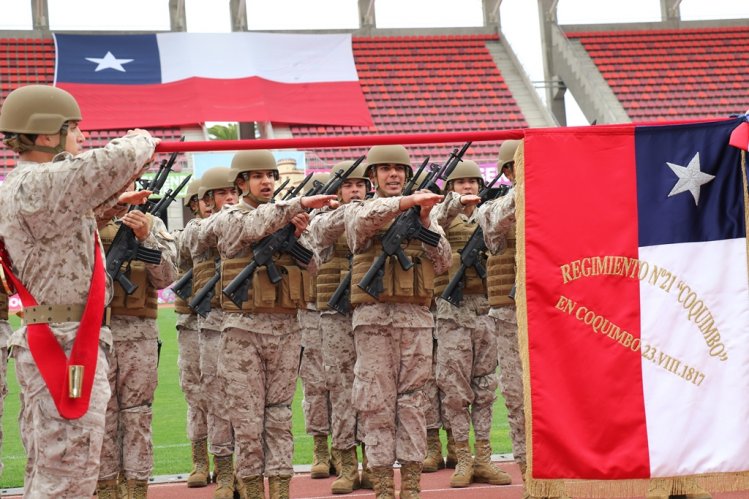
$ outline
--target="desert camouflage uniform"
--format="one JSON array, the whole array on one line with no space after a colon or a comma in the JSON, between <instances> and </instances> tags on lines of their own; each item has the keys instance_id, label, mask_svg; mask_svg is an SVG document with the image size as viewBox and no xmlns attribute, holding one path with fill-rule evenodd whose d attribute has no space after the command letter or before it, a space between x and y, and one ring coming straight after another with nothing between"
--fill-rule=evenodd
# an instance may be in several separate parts
<instances>
[{"instance_id":1,"label":"desert camouflage uniform","mask_svg":"<svg viewBox=\"0 0 749 499\"><path fill-rule=\"evenodd\" d=\"M353 325L357 357L352 398L353 405L358 410L369 467L390 467L396 459L401 462L422 462L426 454L426 435L425 412L427 401L423 390L431 371L433 315L427 306L410 303L379 303L358 304L353 313ZM345 225L348 244L355 256L369 250L376 241L377 234L400 213L400 197L376 198L364 202L354 201L345 211ZM422 245L427 257L432 261L435 274L445 272L450 260L450 248L443 235L437 247ZM432 224L430 229L443 234L438 226ZM358 283L353 280L352 291Z\"/></svg>"},{"instance_id":2,"label":"desert camouflage uniform","mask_svg":"<svg viewBox=\"0 0 749 499\"><path fill-rule=\"evenodd\" d=\"M94 211L117 205L118 197L143 170L154 151L154 141L146 135L133 135L111 141L105 148L89 151L74 157L68 153L60 153L49 163L19 162L0 187L0 229L16 275L40 304L85 304L88 298L94 261L94 251L100 251L103 260L103 250L93 248L97 226ZM105 351L112 342L110 329L102 326L97 366L88 412L79 419L69 420L60 416L28 348L25 327L21 327L11 337L17 377L20 385L22 410L19 420L21 435L28 458L24 484L24 496L38 498L72 498L91 497L96 487L105 422L105 412L111 392L107 380L108 363ZM50 323L50 328L65 352L69 356L80 322ZM107 301L112 297L111 281L107 287Z\"/></svg>"},{"instance_id":3,"label":"desert camouflage uniform","mask_svg":"<svg viewBox=\"0 0 749 499\"><path fill-rule=\"evenodd\" d=\"M490 308L489 316L494 318L497 325L500 374L499 378L501 390L507 407L514 458L524 470L526 461L525 430L523 395L522 367L519 354L516 311L514 305ZM478 208L477 219L483 230L487 250L494 255L498 255L507 250L507 233L515 230L515 190L511 189L507 195L486 203Z\"/></svg>"},{"instance_id":4,"label":"desert camouflage uniform","mask_svg":"<svg viewBox=\"0 0 749 499\"><path fill-rule=\"evenodd\" d=\"M444 412L456 442L468 442L471 422L477 440L488 440L490 436L493 403L496 398L497 381L497 334L494 319L487 316L489 307L485 292L465 292L461 305L457 307L442 299L437 299L437 336L438 340L437 363L437 383L444 396L442 401ZM448 234L460 224L473 230L478 226L474 216L469 217L463 213L464 209L459 196L451 192L446 195L444 202L434 207L431 213L432 221L442 227ZM456 255L460 247L453 247L453 251Z\"/></svg>"},{"instance_id":5,"label":"desert camouflage uniform","mask_svg":"<svg viewBox=\"0 0 749 499\"><path fill-rule=\"evenodd\" d=\"M132 298L125 298L124 290L116 283L110 326L115 346L109 355L109 370L108 377L112 395L107 406L105 430L107 437L103 442L99 480L112 480L119 476L128 480L148 480L153 467L153 449L151 431L153 397L157 386L158 342L158 325L155 317L158 311L156 290L169 286L176 278L176 249L173 236L169 233L161 219L148 216L152 221L150 232L146 239L140 243L143 247L161 250L161 263L157 265L132 262L144 266L149 289L135 290L146 294L145 304L139 306L139 312L147 310L154 315L145 317L132 315L125 303ZM117 232L118 226L113 221L101 231L104 243ZM113 305L124 297L123 308ZM146 288L146 282L139 285Z\"/></svg>"},{"instance_id":6,"label":"desert camouflage uniform","mask_svg":"<svg viewBox=\"0 0 749 499\"><path fill-rule=\"evenodd\" d=\"M175 303L175 311L177 316L176 325L178 332L178 364L180 380L180 385L187 403L187 435L189 440L193 442L207 438L208 434L206 403L200 368L200 351L199 332L197 316L194 312L180 312ZM188 242L193 238L197 237L198 219L193 219L181 230L176 233L178 267L182 274L192 268L192 259ZM187 307L186 302L182 307Z\"/></svg>"},{"instance_id":7,"label":"desert camouflage uniform","mask_svg":"<svg viewBox=\"0 0 749 499\"><path fill-rule=\"evenodd\" d=\"M425 412L425 421L427 430L438 430L443 427L449 429L450 427L448 421L443 420L443 397L444 395L438 386L437 377L437 357L438 345L437 328L432 328L432 363L430 376L424 387L424 392L427 400L427 404ZM433 315L436 315L436 309L432 308Z\"/></svg>"},{"instance_id":8,"label":"desert camouflage uniform","mask_svg":"<svg viewBox=\"0 0 749 499\"><path fill-rule=\"evenodd\" d=\"M288 309L288 313L224 313L223 330L220 347L219 377L227 384L227 414L234 428L237 445L237 452L235 468L237 477L241 479L254 476L291 476L293 472L292 461L293 445L291 405L295 390L298 370L301 334L296 309ZM283 227L294 215L303 211L299 197L292 200L260 205L256 210L243 201L236 205L225 207L201 226L201 239L216 241L222 262L249 255L252 244ZM222 307L228 310L234 305L222 294Z\"/></svg>"},{"instance_id":9,"label":"desert camouflage uniform","mask_svg":"<svg viewBox=\"0 0 749 499\"><path fill-rule=\"evenodd\" d=\"M357 413L351 402L351 397L354 378L354 366L357 359L350 313L343 315L329 309L321 312L320 327L323 332L322 339L323 362L326 384L329 390L331 409L331 437L332 447L336 449L349 449L357 444L356 433ZM336 209L319 213L311 221L307 231L315 249L318 265L331 259L334 254L334 245L344 233L344 216L347 204Z\"/></svg>"},{"instance_id":10,"label":"desert camouflage uniform","mask_svg":"<svg viewBox=\"0 0 749 499\"><path fill-rule=\"evenodd\" d=\"M12 330L8 321L8 297L0 283L0 420L2 417L5 397L7 394L7 384L6 380L7 372L8 342L12 333ZM0 425L0 448L2 447L3 437L2 425ZM0 475L2 474L3 466L2 460L0 463Z\"/></svg>"},{"instance_id":11,"label":"desert camouflage uniform","mask_svg":"<svg viewBox=\"0 0 749 499\"><path fill-rule=\"evenodd\" d=\"M207 413L208 449L212 455L222 457L231 456L235 449L235 436L228 414L227 399L231 394L227 390L226 380L222 379L219 372L219 360L224 314L220 307L213 306L205 318L198 316L201 384ZM194 269L196 265L206 262L213 262L218 254L215 237L205 238L203 230L204 224L215 223L216 212L207 218L195 221L197 227L188 242ZM197 292L200 288L194 283L198 272L194 272L193 283L193 293ZM218 303L218 298L214 295L213 304Z\"/></svg>"},{"instance_id":12,"label":"desert camouflage uniform","mask_svg":"<svg viewBox=\"0 0 749 499\"><path fill-rule=\"evenodd\" d=\"M323 365L323 331L321 327L320 313L314 303L309 303L307 309L299 309L298 314L298 319L301 330L301 342L302 352L299 373L302 383L304 396L302 404L305 420L305 427L308 434L315 436L327 436L330 432L330 419L331 415L329 391L326 383Z\"/></svg>"}]
</instances>

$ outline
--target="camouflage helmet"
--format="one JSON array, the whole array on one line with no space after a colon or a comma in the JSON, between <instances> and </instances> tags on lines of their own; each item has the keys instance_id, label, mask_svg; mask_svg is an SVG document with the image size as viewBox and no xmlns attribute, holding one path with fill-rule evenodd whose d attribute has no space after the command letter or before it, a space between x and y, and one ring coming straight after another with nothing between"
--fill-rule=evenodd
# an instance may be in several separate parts
<instances>
[{"instance_id":1,"label":"camouflage helmet","mask_svg":"<svg viewBox=\"0 0 749 499\"><path fill-rule=\"evenodd\" d=\"M231 164L230 181L234 183L238 175L245 172L256 171L273 171L275 179L278 180L279 176L278 167L274 156L270 150L244 150L236 153L233 158Z\"/></svg>"},{"instance_id":2,"label":"camouflage helmet","mask_svg":"<svg viewBox=\"0 0 749 499\"><path fill-rule=\"evenodd\" d=\"M514 156L518 146L522 142L519 140L505 140L501 145L499 149L497 167L501 169L502 168L509 163L514 161Z\"/></svg>"},{"instance_id":3,"label":"camouflage helmet","mask_svg":"<svg viewBox=\"0 0 749 499\"><path fill-rule=\"evenodd\" d=\"M233 180L230 180L230 169L222 166L217 166L206 170L200 180L200 184L198 190L198 196L200 200L209 192L218 189L226 189L235 188Z\"/></svg>"},{"instance_id":4,"label":"camouflage helmet","mask_svg":"<svg viewBox=\"0 0 749 499\"><path fill-rule=\"evenodd\" d=\"M200 186L200 180L193 178L188 184L186 190L184 198L184 206L188 206L198 195L198 191Z\"/></svg>"},{"instance_id":5,"label":"camouflage helmet","mask_svg":"<svg viewBox=\"0 0 749 499\"><path fill-rule=\"evenodd\" d=\"M367 186L367 190L371 190L371 185L370 180L367 174L368 167L369 165L363 160L349 175L345 180L364 180ZM351 160L345 160L334 165L330 171L335 172L341 170L344 172L348 170L355 162Z\"/></svg>"},{"instance_id":6,"label":"camouflage helmet","mask_svg":"<svg viewBox=\"0 0 749 499\"><path fill-rule=\"evenodd\" d=\"M29 134L57 134L67 121L81 121L81 111L74 97L66 91L56 87L45 85L28 85L12 91L6 98L0 110L0 131L8 133Z\"/></svg>"},{"instance_id":7,"label":"camouflage helmet","mask_svg":"<svg viewBox=\"0 0 749 499\"><path fill-rule=\"evenodd\" d=\"M394 164L404 166L406 171L406 178L410 179L413 174L409 153L405 147L401 145L377 145L370 148L367 154L366 161L368 165L365 171L368 177L376 166L382 164Z\"/></svg>"},{"instance_id":8,"label":"camouflage helmet","mask_svg":"<svg viewBox=\"0 0 749 499\"><path fill-rule=\"evenodd\" d=\"M478 164L471 160L466 160L464 159L456 166L446 180L449 182L457 179L470 178L474 178L479 179L480 183L483 182L483 177Z\"/></svg>"}]
</instances>

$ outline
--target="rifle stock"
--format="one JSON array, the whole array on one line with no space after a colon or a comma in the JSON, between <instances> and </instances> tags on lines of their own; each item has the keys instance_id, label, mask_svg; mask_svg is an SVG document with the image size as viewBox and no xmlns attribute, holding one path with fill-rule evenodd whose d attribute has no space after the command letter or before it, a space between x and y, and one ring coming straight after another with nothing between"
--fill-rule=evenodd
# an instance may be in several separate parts
<instances>
[{"instance_id":1,"label":"rifle stock","mask_svg":"<svg viewBox=\"0 0 749 499\"><path fill-rule=\"evenodd\" d=\"M215 260L216 271L212 277L196 292L188 304L189 307L199 315L204 318L207 316L211 309L211 305L210 303L215 293L215 287L221 277L220 268L220 258Z\"/></svg>"},{"instance_id":2,"label":"rifle stock","mask_svg":"<svg viewBox=\"0 0 749 499\"><path fill-rule=\"evenodd\" d=\"M173 291L177 296L186 301L192 296L193 278L193 269L191 268L180 277L171 287Z\"/></svg>"}]
</instances>

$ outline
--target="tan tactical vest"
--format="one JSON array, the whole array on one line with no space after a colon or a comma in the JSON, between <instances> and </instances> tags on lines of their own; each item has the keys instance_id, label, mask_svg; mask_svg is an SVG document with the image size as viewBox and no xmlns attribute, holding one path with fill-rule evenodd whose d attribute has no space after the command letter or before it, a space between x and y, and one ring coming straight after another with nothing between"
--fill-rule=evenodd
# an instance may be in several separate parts
<instances>
[{"instance_id":1,"label":"tan tactical vest","mask_svg":"<svg viewBox=\"0 0 749 499\"><path fill-rule=\"evenodd\" d=\"M174 309L175 313L182 314L195 314L189 307L187 302L175 294ZM193 281L193 291L197 290L194 286L194 279ZM181 273L178 278L181 278L185 273Z\"/></svg>"},{"instance_id":2,"label":"tan tactical vest","mask_svg":"<svg viewBox=\"0 0 749 499\"><path fill-rule=\"evenodd\" d=\"M112 316L128 316L157 319L158 310L158 293L156 288L151 285L147 275L146 264L133 259L130 263L130 269L126 276L138 287L129 297L118 283L114 282L114 295L109 305ZM108 250L120 226L112 221L99 231L104 250Z\"/></svg>"},{"instance_id":3,"label":"tan tactical vest","mask_svg":"<svg viewBox=\"0 0 749 499\"><path fill-rule=\"evenodd\" d=\"M509 231L507 237L507 247L505 251L498 255L490 255L487 264L487 276L488 300L490 306L494 307L510 305L514 305L514 301L510 299L508 295L515 282L515 276L516 264L515 260L516 250L515 227L514 224Z\"/></svg>"},{"instance_id":4,"label":"tan tactical vest","mask_svg":"<svg viewBox=\"0 0 749 499\"><path fill-rule=\"evenodd\" d=\"M216 269L215 259L218 258L218 253L216 249L212 249L208 258L208 259L199 263L194 263L193 270L193 295L196 293L215 275ZM220 279L215 286L213 296L210 301L211 309L216 309L220 308L221 283Z\"/></svg>"},{"instance_id":5,"label":"tan tactical vest","mask_svg":"<svg viewBox=\"0 0 749 499\"><path fill-rule=\"evenodd\" d=\"M8 320L8 316L9 304L8 296L5 291L2 284L0 282L0 320Z\"/></svg>"},{"instance_id":6,"label":"tan tactical vest","mask_svg":"<svg viewBox=\"0 0 749 499\"><path fill-rule=\"evenodd\" d=\"M384 289L377 301L357 285L362 279L382 250L379 237L375 237L371 246L366 252L354 255L352 267L352 282L350 300L352 308L360 304L381 302L408 303L430 306L434 293L434 270L433 263L428 259L419 240L411 240L404 249L405 254L413 261L414 266L407 270L403 270L396 257L392 256L387 259L384 268L383 285ZM386 226L379 235L385 234Z\"/></svg>"},{"instance_id":7,"label":"tan tactical vest","mask_svg":"<svg viewBox=\"0 0 749 499\"><path fill-rule=\"evenodd\" d=\"M344 232L339 238L334 245L333 256L330 260L319 267L316 281L317 295L317 306L318 310L329 310L328 302L342 280L349 271L349 261L350 251L347 242L346 237Z\"/></svg>"},{"instance_id":8,"label":"tan tactical vest","mask_svg":"<svg viewBox=\"0 0 749 499\"><path fill-rule=\"evenodd\" d=\"M271 283L265 266L258 267L254 273L248 295L248 300L243 303L241 309L235 306L233 302L219 290L221 308L228 313L280 313L295 314L297 309L305 309L308 302L313 302L312 293L312 280L309 273L298 266L290 255L283 254L274 258L274 262L282 276L282 280L277 284ZM250 255L222 261L221 278L221 289L228 285L250 262L252 258L251 252Z\"/></svg>"},{"instance_id":9,"label":"tan tactical vest","mask_svg":"<svg viewBox=\"0 0 749 499\"><path fill-rule=\"evenodd\" d=\"M478 226L477 222L469 223L463 221L460 217L456 217L449 226L446 235L446 237L452 248L452 259L450 268L447 272L440 275L435 278L435 295L440 296L460 267L461 263L461 254L457 251L463 248L475 230ZM473 267L466 269L463 280L464 286L463 291L463 295L474 294L486 295L486 284L478 275ZM486 265L486 256L482 254L480 263Z\"/></svg>"}]
</instances>

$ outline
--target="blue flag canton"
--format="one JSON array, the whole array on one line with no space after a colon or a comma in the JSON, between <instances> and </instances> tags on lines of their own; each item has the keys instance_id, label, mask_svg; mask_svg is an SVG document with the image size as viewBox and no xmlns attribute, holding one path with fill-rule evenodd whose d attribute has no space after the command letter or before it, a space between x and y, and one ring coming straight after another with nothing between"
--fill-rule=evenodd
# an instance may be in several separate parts
<instances>
[{"instance_id":1,"label":"blue flag canton","mask_svg":"<svg viewBox=\"0 0 749 499\"><path fill-rule=\"evenodd\" d=\"M56 50L56 82L61 83L126 84L161 84L161 71L158 44L155 34L135 35L69 35L55 34Z\"/></svg>"},{"instance_id":2,"label":"blue flag canton","mask_svg":"<svg viewBox=\"0 0 749 499\"><path fill-rule=\"evenodd\" d=\"M718 122L668 126L643 126L635 128L635 147L638 205L639 247L677 243L713 241L746 237L742 175L740 165L740 151L728 144L730 133L741 122L737 119Z\"/></svg>"}]
</instances>

